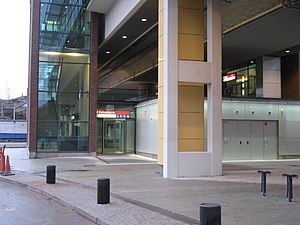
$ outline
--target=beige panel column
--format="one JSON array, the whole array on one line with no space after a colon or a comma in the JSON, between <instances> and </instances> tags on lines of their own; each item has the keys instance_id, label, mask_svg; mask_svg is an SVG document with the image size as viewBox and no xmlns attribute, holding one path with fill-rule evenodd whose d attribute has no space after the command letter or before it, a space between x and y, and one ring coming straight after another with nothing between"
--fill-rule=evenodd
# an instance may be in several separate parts
<instances>
[{"instance_id":1,"label":"beige panel column","mask_svg":"<svg viewBox=\"0 0 300 225\"><path fill-rule=\"evenodd\" d=\"M159 164L163 165L163 176L170 178L178 177L178 166L179 168L178 155L179 152L200 152L204 150L203 117L204 93L202 84L190 83L178 83L178 66L179 60L199 61L203 61L204 56L203 7L203 1L187 0L159 0L159 50L158 55L159 71L158 94L158 160Z\"/></svg>"},{"instance_id":2,"label":"beige panel column","mask_svg":"<svg viewBox=\"0 0 300 225\"><path fill-rule=\"evenodd\" d=\"M164 0L159 0L159 4L158 9L159 10L158 17L158 24L159 22L158 32L159 36L158 37L158 164L163 165L163 144L164 122L163 118L164 114L164 95L163 97L164 89L163 90L164 83L164 52Z\"/></svg>"},{"instance_id":3,"label":"beige panel column","mask_svg":"<svg viewBox=\"0 0 300 225\"><path fill-rule=\"evenodd\" d=\"M199 152L204 150L204 89L203 85L194 83L179 83L178 87L179 91L178 112L178 152ZM178 60L197 61L204 61L204 18L203 13L204 7L203 0L178 0Z\"/></svg>"}]
</instances>

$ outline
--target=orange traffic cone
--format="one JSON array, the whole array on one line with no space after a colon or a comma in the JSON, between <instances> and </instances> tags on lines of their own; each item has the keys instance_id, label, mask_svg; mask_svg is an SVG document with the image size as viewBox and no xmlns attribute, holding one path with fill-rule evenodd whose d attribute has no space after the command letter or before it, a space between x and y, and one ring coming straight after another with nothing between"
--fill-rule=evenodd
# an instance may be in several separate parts
<instances>
[{"instance_id":1,"label":"orange traffic cone","mask_svg":"<svg viewBox=\"0 0 300 225\"><path fill-rule=\"evenodd\" d=\"M13 175L11 172L10 164L9 160L9 156L7 155L6 157L5 170L3 175L6 176Z\"/></svg>"},{"instance_id":2,"label":"orange traffic cone","mask_svg":"<svg viewBox=\"0 0 300 225\"><path fill-rule=\"evenodd\" d=\"M6 156L2 155L0 157L0 174L3 174L5 171L5 157Z\"/></svg>"}]
</instances>

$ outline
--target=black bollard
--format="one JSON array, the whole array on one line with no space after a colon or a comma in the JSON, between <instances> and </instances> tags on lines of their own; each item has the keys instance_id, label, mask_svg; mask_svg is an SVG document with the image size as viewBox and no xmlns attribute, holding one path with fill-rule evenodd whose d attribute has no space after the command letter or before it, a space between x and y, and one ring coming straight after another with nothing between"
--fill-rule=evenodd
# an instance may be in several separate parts
<instances>
[{"instance_id":1,"label":"black bollard","mask_svg":"<svg viewBox=\"0 0 300 225\"><path fill-rule=\"evenodd\" d=\"M295 177L296 180L298 177L298 175L292 174L291 175L287 174L282 174L283 177L287 177L287 198L289 202L292 202L293 196L293 192L292 181Z\"/></svg>"},{"instance_id":2,"label":"black bollard","mask_svg":"<svg viewBox=\"0 0 300 225\"><path fill-rule=\"evenodd\" d=\"M264 196L266 196L266 175L268 175L272 173L269 171L264 171L260 170L256 172L261 173L261 194Z\"/></svg>"},{"instance_id":3,"label":"black bollard","mask_svg":"<svg viewBox=\"0 0 300 225\"><path fill-rule=\"evenodd\" d=\"M106 178L102 178L97 180L97 204L108 204L110 201L110 179Z\"/></svg>"},{"instance_id":4,"label":"black bollard","mask_svg":"<svg viewBox=\"0 0 300 225\"><path fill-rule=\"evenodd\" d=\"M56 176L56 166L54 165L48 165L46 169L46 183L49 184L55 184Z\"/></svg>"},{"instance_id":5,"label":"black bollard","mask_svg":"<svg viewBox=\"0 0 300 225\"><path fill-rule=\"evenodd\" d=\"M213 203L204 203L200 205L200 225L221 225L221 207L219 204Z\"/></svg>"}]
</instances>

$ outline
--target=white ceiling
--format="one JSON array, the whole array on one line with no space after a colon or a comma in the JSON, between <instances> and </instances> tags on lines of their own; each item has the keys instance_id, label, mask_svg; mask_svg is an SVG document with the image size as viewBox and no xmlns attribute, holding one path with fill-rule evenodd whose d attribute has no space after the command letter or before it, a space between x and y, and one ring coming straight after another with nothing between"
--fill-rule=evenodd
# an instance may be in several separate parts
<instances>
[{"instance_id":1,"label":"white ceiling","mask_svg":"<svg viewBox=\"0 0 300 225\"><path fill-rule=\"evenodd\" d=\"M109 10L114 4L117 1L115 0L90 0L90 1L87 7L87 10L100 13L106 14Z\"/></svg>"}]
</instances>

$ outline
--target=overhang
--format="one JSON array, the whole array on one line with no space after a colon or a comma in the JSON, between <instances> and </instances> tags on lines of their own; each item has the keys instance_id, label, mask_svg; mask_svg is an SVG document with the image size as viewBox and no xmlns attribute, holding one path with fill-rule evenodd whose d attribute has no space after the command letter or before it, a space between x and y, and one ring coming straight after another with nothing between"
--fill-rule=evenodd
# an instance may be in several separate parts
<instances>
[{"instance_id":1,"label":"overhang","mask_svg":"<svg viewBox=\"0 0 300 225\"><path fill-rule=\"evenodd\" d=\"M115 0L90 0L90 1L87 7L87 10L94 12L103 13L101 14L106 14L109 10L114 4L117 1Z\"/></svg>"}]
</instances>

